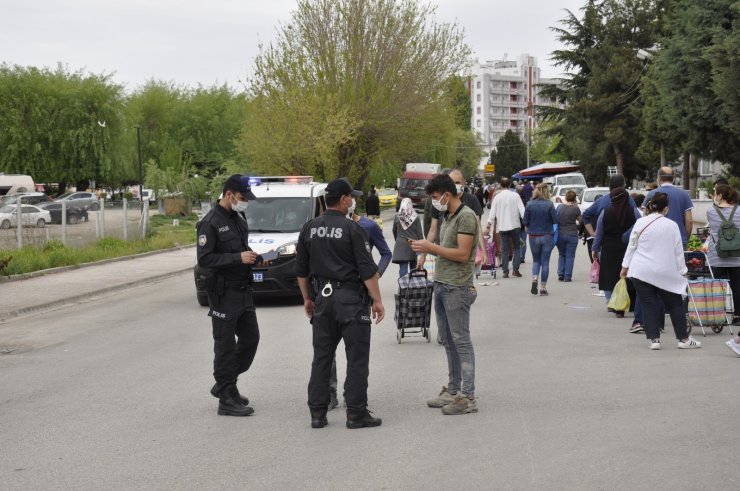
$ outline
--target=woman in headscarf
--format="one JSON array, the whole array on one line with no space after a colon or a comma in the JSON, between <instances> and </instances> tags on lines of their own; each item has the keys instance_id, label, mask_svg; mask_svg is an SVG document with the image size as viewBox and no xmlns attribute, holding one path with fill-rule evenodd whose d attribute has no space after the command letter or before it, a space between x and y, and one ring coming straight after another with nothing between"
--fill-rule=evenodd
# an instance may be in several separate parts
<instances>
[{"instance_id":1,"label":"woman in headscarf","mask_svg":"<svg viewBox=\"0 0 740 491\"><path fill-rule=\"evenodd\" d=\"M395 241L393 253L392 262L399 264L400 269L399 273L401 277L406 276L409 271L417 268L417 255L411 248L408 242L410 240L419 240L424 238L422 231L421 221L409 198L404 198L401 202L393 224L392 231Z\"/></svg>"},{"instance_id":2,"label":"woman in headscarf","mask_svg":"<svg viewBox=\"0 0 740 491\"><path fill-rule=\"evenodd\" d=\"M640 216L639 210L631 205L629 201L630 196L624 187L617 187L610 192L611 206L603 211L598 218L596 231L592 249L593 259L600 262L599 281L599 289L604 291L607 303L611 297L613 289L620 278L621 264L628 244L622 240L623 234L629 230ZM616 311L615 313L618 318L624 317L624 311Z\"/></svg>"}]
</instances>

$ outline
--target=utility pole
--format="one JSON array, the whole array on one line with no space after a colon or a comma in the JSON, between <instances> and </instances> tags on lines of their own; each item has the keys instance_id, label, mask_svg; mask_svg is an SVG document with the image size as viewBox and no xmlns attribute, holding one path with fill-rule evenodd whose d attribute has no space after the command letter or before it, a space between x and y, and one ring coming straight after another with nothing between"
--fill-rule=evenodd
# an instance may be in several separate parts
<instances>
[{"instance_id":1,"label":"utility pole","mask_svg":"<svg viewBox=\"0 0 740 491\"><path fill-rule=\"evenodd\" d=\"M143 213L144 208L143 203L143 172L141 151L140 126L136 125L137 138L138 156L139 178L139 190L140 208Z\"/></svg>"}]
</instances>

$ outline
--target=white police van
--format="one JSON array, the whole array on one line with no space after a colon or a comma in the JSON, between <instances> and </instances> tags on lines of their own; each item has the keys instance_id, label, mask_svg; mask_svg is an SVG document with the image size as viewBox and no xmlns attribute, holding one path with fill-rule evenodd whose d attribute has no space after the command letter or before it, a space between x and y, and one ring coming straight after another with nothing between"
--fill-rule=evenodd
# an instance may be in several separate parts
<instances>
[{"instance_id":1,"label":"white police van","mask_svg":"<svg viewBox=\"0 0 740 491\"><path fill-rule=\"evenodd\" d=\"M295 272L296 262L296 248L299 234L304 224L310 220L323 214L326 209L325 196L326 183L314 182L312 176L272 176L268 177L249 177L252 192L258 199L250 202L246 214L249 230L249 245L258 255L273 251L278 253L277 259L271 261L266 268L256 264L253 268L253 287L255 296L274 297L299 296L300 292ZM207 306L208 302L202 274L196 264L195 271L195 280L197 297L200 305Z\"/></svg>"}]
</instances>

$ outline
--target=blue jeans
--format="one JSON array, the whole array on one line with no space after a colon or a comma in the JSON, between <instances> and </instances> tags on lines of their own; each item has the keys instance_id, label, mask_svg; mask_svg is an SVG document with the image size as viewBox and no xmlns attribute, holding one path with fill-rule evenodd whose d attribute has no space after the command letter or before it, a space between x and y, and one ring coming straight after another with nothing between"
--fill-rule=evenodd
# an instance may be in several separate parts
<instances>
[{"instance_id":1,"label":"blue jeans","mask_svg":"<svg viewBox=\"0 0 740 491\"><path fill-rule=\"evenodd\" d=\"M516 228L508 231L503 231L499 233L501 241L501 259L502 271L507 274L509 270L508 266L509 264L509 239L511 238L513 245L513 270L518 272L520 264L520 249L519 245L520 239L520 229Z\"/></svg>"},{"instance_id":2,"label":"blue jeans","mask_svg":"<svg viewBox=\"0 0 740 491\"><path fill-rule=\"evenodd\" d=\"M475 361L474 351L470 334L470 307L475 301L477 297L477 292L472 281L461 287L434 282L434 306L439 333L446 352L448 367L448 392L453 393L460 392L470 398L474 397Z\"/></svg>"},{"instance_id":3,"label":"blue jeans","mask_svg":"<svg viewBox=\"0 0 740 491\"><path fill-rule=\"evenodd\" d=\"M546 283L549 276L549 263L551 254L554 247L554 237L552 233L534 237L530 235L529 240L533 263L532 270L532 276L535 277L539 276L542 283Z\"/></svg>"},{"instance_id":4,"label":"blue jeans","mask_svg":"<svg viewBox=\"0 0 740 491\"><path fill-rule=\"evenodd\" d=\"M525 231L523 227L521 228L520 229L520 244L521 242L520 259L522 263L524 261L527 249L527 234L526 229Z\"/></svg>"},{"instance_id":5,"label":"blue jeans","mask_svg":"<svg viewBox=\"0 0 740 491\"><path fill-rule=\"evenodd\" d=\"M559 254L558 263L558 269L557 273L559 278L564 277L564 279L571 279L573 270L576 250L578 243L578 235L560 235L557 244Z\"/></svg>"},{"instance_id":6,"label":"blue jeans","mask_svg":"<svg viewBox=\"0 0 740 491\"><path fill-rule=\"evenodd\" d=\"M415 258L413 261L407 262L403 262L399 263L399 273L400 277L406 276L409 272L411 270L412 270L416 269L417 265L417 261Z\"/></svg>"}]
</instances>

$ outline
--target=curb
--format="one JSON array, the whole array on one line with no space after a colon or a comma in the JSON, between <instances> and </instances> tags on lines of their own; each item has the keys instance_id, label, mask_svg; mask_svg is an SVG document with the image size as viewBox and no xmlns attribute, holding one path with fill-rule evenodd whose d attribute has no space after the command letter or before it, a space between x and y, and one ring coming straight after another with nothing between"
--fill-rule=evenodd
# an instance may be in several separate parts
<instances>
[{"instance_id":1,"label":"curb","mask_svg":"<svg viewBox=\"0 0 740 491\"><path fill-rule=\"evenodd\" d=\"M47 269L26 273L4 276L0 276L0 283L18 281L47 275L48 274L54 274L86 267L102 265L117 262L145 257L158 254L177 251L188 248L195 247L195 244L146 252L138 254L105 259L98 261Z\"/></svg>"},{"instance_id":2,"label":"curb","mask_svg":"<svg viewBox=\"0 0 740 491\"><path fill-rule=\"evenodd\" d=\"M170 278L193 270L193 266L178 270L147 277L112 286L81 294L71 296L41 304L25 307L12 311L0 313L0 323L31 313L38 313L80 301L98 295L111 293L129 288L140 284ZM138 256L127 256L125 257L132 258ZM90 265L99 263L86 263Z\"/></svg>"}]
</instances>

